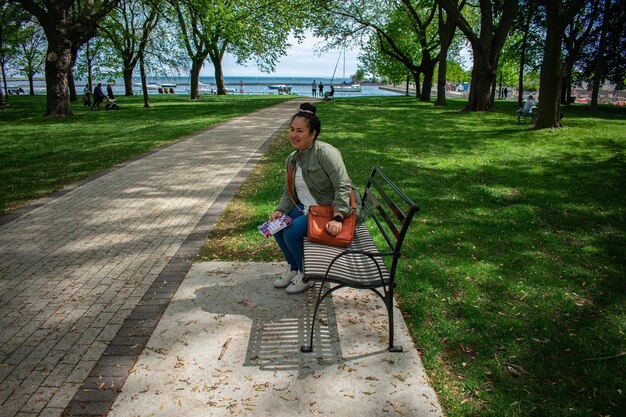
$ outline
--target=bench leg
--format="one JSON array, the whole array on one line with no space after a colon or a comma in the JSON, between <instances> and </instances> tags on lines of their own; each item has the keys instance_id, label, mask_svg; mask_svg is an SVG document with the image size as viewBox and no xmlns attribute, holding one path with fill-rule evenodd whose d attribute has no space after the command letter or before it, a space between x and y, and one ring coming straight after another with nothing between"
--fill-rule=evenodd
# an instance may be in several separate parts
<instances>
[{"instance_id":1,"label":"bench leg","mask_svg":"<svg viewBox=\"0 0 626 417\"><path fill-rule=\"evenodd\" d=\"M388 350L391 352L403 352L403 347L399 345L394 345L394 334L393 289L391 288L385 291L384 297L379 291L372 290L382 298L387 310L389 326L389 341ZM309 353L313 351L313 338L317 314L320 305L324 298L336 290L344 287L344 285L339 285L331 288L326 292L324 294L324 281L322 281L317 297L312 320L309 338L309 344L301 346L301 352L305 353Z\"/></svg>"},{"instance_id":2,"label":"bench leg","mask_svg":"<svg viewBox=\"0 0 626 417\"><path fill-rule=\"evenodd\" d=\"M385 295L384 300L387 310L388 314L389 330L389 345L388 350L391 352L403 352L402 346L398 345L394 345L394 323L393 300L393 291L391 288Z\"/></svg>"},{"instance_id":3,"label":"bench leg","mask_svg":"<svg viewBox=\"0 0 626 417\"><path fill-rule=\"evenodd\" d=\"M316 319L318 309L322 301L325 296L322 295L324 286L324 282L322 282L317 297L313 315L312 320L310 333L309 338L309 344L307 345L301 346L301 352L308 353L312 352L313 337Z\"/></svg>"}]
</instances>

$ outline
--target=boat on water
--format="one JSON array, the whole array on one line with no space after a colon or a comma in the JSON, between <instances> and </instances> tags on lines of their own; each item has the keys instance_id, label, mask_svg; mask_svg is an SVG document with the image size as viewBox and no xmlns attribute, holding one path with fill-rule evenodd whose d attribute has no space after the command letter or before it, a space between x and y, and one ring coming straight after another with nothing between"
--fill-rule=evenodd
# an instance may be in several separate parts
<instances>
[{"instance_id":1,"label":"boat on water","mask_svg":"<svg viewBox=\"0 0 626 417\"><path fill-rule=\"evenodd\" d=\"M281 84L279 85L268 85L268 89L269 88L272 90L277 90L277 91L279 95L286 94L291 94L292 86L289 86Z\"/></svg>"},{"instance_id":2,"label":"boat on water","mask_svg":"<svg viewBox=\"0 0 626 417\"><path fill-rule=\"evenodd\" d=\"M354 93L361 92L361 85L359 84L340 84L334 87L335 91L339 92L350 93Z\"/></svg>"},{"instance_id":3,"label":"boat on water","mask_svg":"<svg viewBox=\"0 0 626 417\"><path fill-rule=\"evenodd\" d=\"M334 93L338 92L343 93L358 93L362 92L360 84L351 82L343 81L342 83L333 85L334 89ZM339 54L335 68L331 80L331 86L335 76L335 75L339 61L343 53L343 77L345 80L345 55L346 57L345 48L345 43L343 49Z\"/></svg>"},{"instance_id":4,"label":"boat on water","mask_svg":"<svg viewBox=\"0 0 626 417\"><path fill-rule=\"evenodd\" d=\"M214 90L214 88L211 84L207 84L200 82L198 82L198 91L201 93L212 93L212 90ZM188 87L187 90L190 91L192 90Z\"/></svg>"},{"instance_id":5,"label":"boat on water","mask_svg":"<svg viewBox=\"0 0 626 417\"><path fill-rule=\"evenodd\" d=\"M200 82L198 82L198 92L200 93L211 94L217 94L217 87L211 84L207 84ZM227 94L235 94L237 89L229 87L225 87L225 90ZM188 87L184 88L188 91L192 91L190 87Z\"/></svg>"},{"instance_id":6,"label":"boat on water","mask_svg":"<svg viewBox=\"0 0 626 417\"><path fill-rule=\"evenodd\" d=\"M282 84L274 84L270 85L267 85L268 88L273 90L286 89L290 91L292 88L293 87Z\"/></svg>"},{"instance_id":7,"label":"boat on water","mask_svg":"<svg viewBox=\"0 0 626 417\"><path fill-rule=\"evenodd\" d=\"M228 94L234 94L237 92L236 88L226 87L224 87L225 92ZM212 94L217 94L217 88L215 87L211 89Z\"/></svg>"},{"instance_id":8,"label":"boat on water","mask_svg":"<svg viewBox=\"0 0 626 417\"><path fill-rule=\"evenodd\" d=\"M153 83L148 83L147 85L147 89L150 90L158 90L161 86L157 84ZM133 86L141 88L143 84L139 83L133 83Z\"/></svg>"},{"instance_id":9,"label":"boat on water","mask_svg":"<svg viewBox=\"0 0 626 417\"><path fill-rule=\"evenodd\" d=\"M173 88L177 87L177 83L162 83L161 86L163 88Z\"/></svg>"}]
</instances>

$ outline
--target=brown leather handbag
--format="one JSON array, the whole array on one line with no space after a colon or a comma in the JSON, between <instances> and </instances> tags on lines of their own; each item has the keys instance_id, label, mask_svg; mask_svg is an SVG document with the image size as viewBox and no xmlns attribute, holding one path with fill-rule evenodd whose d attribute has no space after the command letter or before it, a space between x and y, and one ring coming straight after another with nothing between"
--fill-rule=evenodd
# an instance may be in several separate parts
<instances>
[{"instance_id":1,"label":"brown leather handbag","mask_svg":"<svg viewBox=\"0 0 626 417\"><path fill-rule=\"evenodd\" d=\"M334 218L334 207L329 205L315 205L309 206L308 217L308 222L307 239L311 242L333 246L348 247L353 240L356 226L356 202L354 192L351 189L350 204L352 208L352 212L344 218L341 232L334 236L327 232L326 228L326 224ZM299 207L293 196L293 186L294 168L290 164L287 174L287 188L289 196L296 207Z\"/></svg>"}]
</instances>

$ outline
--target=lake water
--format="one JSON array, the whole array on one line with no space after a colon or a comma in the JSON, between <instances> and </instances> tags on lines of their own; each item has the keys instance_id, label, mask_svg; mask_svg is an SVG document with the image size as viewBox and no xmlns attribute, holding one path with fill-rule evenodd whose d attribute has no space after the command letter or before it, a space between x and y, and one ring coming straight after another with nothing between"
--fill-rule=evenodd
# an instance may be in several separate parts
<instances>
[{"instance_id":1,"label":"lake water","mask_svg":"<svg viewBox=\"0 0 626 417\"><path fill-rule=\"evenodd\" d=\"M329 91L330 82L336 86L344 81L349 82L349 80L340 79L305 77L268 77L225 77L224 82L229 94L240 94L243 88L243 94L277 94L277 89L270 89L268 85L283 85L291 87L291 93L296 95L312 97L312 83L323 83L325 92ZM159 85L165 83L176 84L175 94L190 94L190 77L154 77L149 79L149 83ZM351 93L336 91L334 97L376 96L389 95L398 95L395 93L383 90L375 85L363 85L361 91L357 93ZM200 82L205 90L215 87L215 77L206 77L200 76ZM119 78L113 88L115 93L124 94L123 80ZM158 94L157 90L149 90L149 94ZM141 79L136 79L132 83L139 84ZM141 94L141 89L136 87L136 93ZM208 91L201 91L201 95L211 93Z\"/></svg>"},{"instance_id":2,"label":"lake water","mask_svg":"<svg viewBox=\"0 0 626 417\"><path fill-rule=\"evenodd\" d=\"M305 77L278 77L266 76L264 77L225 77L225 84L230 94L240 94L243 85L244 94L277 94L277 90L268 88L268 85L283 85L290 86L292 94L303 96L312 97L312 91L311 86L314 80L316 84L323 83L325 92L329 91L330 84L338 85L344 81L349 82L349 80L340 79ZM149 84L160 85L164 83L175 84L174 94L185 95L190 94L190 77L152 77L148 79ZM347 97L399 95L382 89L375 85L363 85L359 93L351 93L336 91L335 98ZM215 88L215 78L201 76L200 80L203 89ZM119 78L113 85L113 91L115 95L124 95L123 79ZM45 94L45 83L36 80L35 85L36 94ZM136 76L133 80L135 94L141 94L140 79ZM15 81L10 83L11 87L21 86L28 92L28 83L23 81ZM78 95L81 95L86 81L80 80L76 82ZM159 94L156 89L149 89L149 94ZM210 91L201 91L201 95L210 94ZM99 81L94 80L94 84Z\"/></svg>"}]
</instances>

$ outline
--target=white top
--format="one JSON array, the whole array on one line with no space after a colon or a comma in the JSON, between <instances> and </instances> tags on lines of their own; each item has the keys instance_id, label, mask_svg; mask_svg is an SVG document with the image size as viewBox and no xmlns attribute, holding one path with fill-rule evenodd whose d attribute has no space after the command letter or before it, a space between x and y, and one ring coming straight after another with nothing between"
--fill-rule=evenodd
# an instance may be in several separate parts
<instances>
[{"instance_id":1,"label":"white top","mask_svg":"<svg viewBox=\"0 0 626 417\"><path fill-rule=\"evenodd\" d=\"M309 206L314 205L318 205L315 199L310 192L303 178L302 174L302 170L300 164L296 164L295 181L295 190L299 200L304 206L303 212L308 213Z\"/></svg>"},{"instance_id":2,"label":"white top","mask_svg":"<svg viewBox=\"0 0 626 417\"><path fill-rule=\"evenodd\" d=\"M523 113L525 113L527 114L531 112L532 108L532 107L536 105L536 102L532 99L528 99L525 103L525 104L523 108Z\"/></svg>"}]
</instances>

